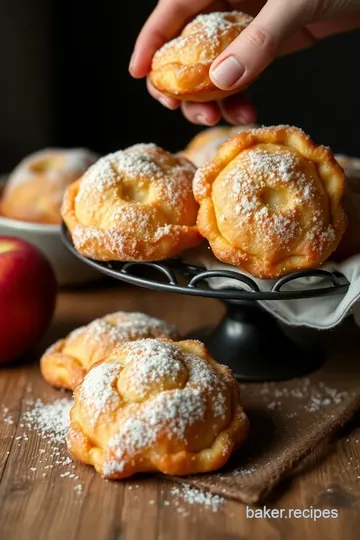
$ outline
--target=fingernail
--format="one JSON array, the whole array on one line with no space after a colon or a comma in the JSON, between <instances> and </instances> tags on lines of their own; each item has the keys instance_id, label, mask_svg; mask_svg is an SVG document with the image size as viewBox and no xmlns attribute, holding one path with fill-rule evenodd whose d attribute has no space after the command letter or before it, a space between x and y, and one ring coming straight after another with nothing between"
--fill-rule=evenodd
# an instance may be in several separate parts
<instances>
[{"instance_id":1,"label":"fingernail","mask_svg":"<svg viewBox=\"0 0 360 540\"><path fill-rule=\"evenodd\" d=\"M230 56L225 58L221 63L211 70L211 76L217 86L218 86L222 89L226 89L231 87L241 78L245 71L245 68L241 62L234 56Z\"/></svg>"},{"instance_id":2,"label":"fingernail","mask_svg":"<svg viewBox=\"0 0 360 540\"><path fill-rule=\"evenodd\" d=\"M240 114L237 114L235 117L235 121L237 124L241 124L246 125L251 124L253 121L253 116L248 113L244 112Z\"/></svg>"},{"instance_id":3,"label":"fingernail","mask_svg":"<svg viewBox=\"0 0 360 540\"><path fill-rule=\"evenodd\" d=\"M158 100L161 104L167 108L171 109L170 103L169 102L166 97L161 96L161 97L158 98Z\"/></svg>"},{"instance_id":4,"label":"fingernail","mask_svg":"<svg viewBox=\"0 0 360 540\"><path fill-rule=\"evenodd\" d=\"M129 64L129 70L131 70L135 62L135 51L134 51L131 56Z\"/></svg>"},{"instance_id":5,"label":"fingernail","mask_svg":"<svg viewBox=\"0 0 360 540\"><path fill-rule=\"evenodd\" d=\"M247 124L247 123L244 118L240 115L236 115L234 119L236 124L239 125L243 125Z\"/></svg>"},{"instance_id":6,"label":"fingernail","mask_svg":"<svg viewBox=\"0 0 360 540\"><path fill-rule=\"evenodd\" d=\"M196 123L204 125L208 125L209 123L207 119L202 115L197 115L195 118Z\"/></svg>"}]
</instances>

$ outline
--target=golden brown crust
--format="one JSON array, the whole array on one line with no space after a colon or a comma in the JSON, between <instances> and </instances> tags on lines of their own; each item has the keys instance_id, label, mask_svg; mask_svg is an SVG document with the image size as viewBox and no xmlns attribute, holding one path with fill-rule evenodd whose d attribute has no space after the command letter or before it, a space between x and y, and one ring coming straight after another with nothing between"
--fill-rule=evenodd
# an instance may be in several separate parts
<instances>
[{"instance_id":1,"label":"golden brown crust","mask_svg":"<svg viewBox=\"0 0 360 540\"><path fill-rule=\"evenodd\" d=\"M40 366L41 372L43 377L48 383L57 388L63 388L71 390L75 389L78 384L82 381L87 372L79 359L72 355L64 353L64 349L66 345L66 339L62 339L53 344L44 354L41 359Z\"/></svg>"},{"instance_id":2,"label":"golden brown crust","mask_svg":"<svg viewBox=\"0 0 360 540\"><path fill-rule=\"evenodd\" d=\"M30 155L21 162L11 174L5 187L0 206L1 214L9 218L31 222L37 222L47 224L57 224L61 223L60 208L65 189L82 175L96 160L97 156L85 149L46 149Z\"/></svg>"},{"instance_id":3,"label":"golden brown crust","mask_svg":"<svg viewBox=\"0 0 360 540\"><path fill-rule=\"evenodd\" d=\"M139 472L160 471L165 474L176 475L186 475L216 470L225 464L233 451L241 446L248 435L248 421L240 404L238 386L228 367L216 363L201 343L195 341L141 340L118 347L103 361L92 368L74 394L75 404L71 411L71 423L67 439L69 451L74 458L94 466L97 472L110 479L122 479Z\"/></svg>"},{"instance_id":4,"label":"golden brown crust","mask_svg":"<svg viewBox=\"0 0 360 540\"><path fill-rule=\"evenodd\" d=\"M175 156L152 144L139 144L125 150L106 156L98 161L82 178L67 189L62 206L62 216L72 236L75 248L84 256L99 260L144 261L165 259L197 245L203 240L196 226L198 207L192 192L192 182L195 168L189 161L180 156Z\"/></svg>"},{"instance_id":5,"label":"golden brown crust","mask_svg":"<svg viewBox=\"0 0 360 540\"><path fill-rule=\"evenodd\" d=\"M194 194L200 205L198 224L200 232L207 238L216 257L222 261L243 268L258 278L274 278L296 270L312 268L322 264L337 247L346 228L346 218L342 205L342 199L345 189L345 176L328 148L315 145L307 135L299 129L287 125L245 131L226 142L219 150L214 160L198 170L194 179Z\"/></svg>"},{"instance_id":6,"label":"golden brown crust","mask_svg":"<svg viewBox=\"0 0 360 540\"><path fill-rule=\"evenodd\" d=\"M254 124L244 126L219 126L208 128L199 132L190 142L187 146L180 154L191 161L196 167L200 167L204 165L214 158L219 148L226 140L244 130L252 129L258 127Z\"/></svg>"},{"instance_id":7,"label":"golden brown crust","mask_svg":"<svg viewBox=\"0 0 360 540\"><path fill-rule=\"evenodd\" d=\"M43 378L53 386L73 390L80 384L91 366L109 354L117 346L125 342L148 338L169 338L173 340L179 340L179 334L175 327L159 319L140 313L132 313L120 311L115 313L109 314L73 331L64 339L59 340L48 349L41 358L40 367Z\"/></svg>"},{"instance_id":8,"label":"golden brown crust","mask_svg":"<svg viewBox=\"0 0 360 540\"><path fill-rule=\"evenodd\" d=\"M213 84L209 76L209 70L212 63L225 49L248 25L253 17L237 11L200 15L186 26L180 36L165 44L154 56L149 77L151 84L164 94L177 99L203 102L222 99L234 93L234 91L222 91Z\"/></svg>"}]
</instances>

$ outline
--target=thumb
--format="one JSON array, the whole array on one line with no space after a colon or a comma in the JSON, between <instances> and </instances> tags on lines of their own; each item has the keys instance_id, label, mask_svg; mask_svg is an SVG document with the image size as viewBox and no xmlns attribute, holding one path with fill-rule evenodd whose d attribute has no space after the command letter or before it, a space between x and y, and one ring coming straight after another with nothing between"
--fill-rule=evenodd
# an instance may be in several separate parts
<instances>
[{"instance_id":1,"label":"thumb","mask_svg":"<svg viewBox=\"0 0 360 540\"><path fill-rule=\"evenodd\" d=\"M262 71L268 66L275 56L281 44L288 36L308 22L311 18L311 12L310 7L312 2L308 0L294 0L290 2L286 0L269 0L250 24L223 52L213 63L210 69L210 77L213 83L222 90L237 89L247 85Z\"/></svg>"}]
</instances>

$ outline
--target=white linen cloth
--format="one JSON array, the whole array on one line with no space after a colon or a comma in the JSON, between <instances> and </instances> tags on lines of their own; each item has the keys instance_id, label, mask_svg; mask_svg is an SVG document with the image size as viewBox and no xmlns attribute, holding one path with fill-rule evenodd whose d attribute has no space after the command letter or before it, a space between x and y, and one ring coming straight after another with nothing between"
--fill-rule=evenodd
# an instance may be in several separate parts
<instances>
[{"instance_id":1,"label":"white linen cloth","mask_svg":"<svg viewBox=\"0 0 360 540\"><path fill-rule=\"evenodd\" d=\"M278 319L291 326L305 326L317 329L330 329L336 326L348 315L352 314L357 325L360 326L360 254L344 261L340 264L328 262L321 268L325 270L337 270L345 276L350 284L348 292L338 295L310 298L306 299L259 301L260 305ZM209 270L228 270L241 273L250 277L254 280L262 291L269 291L274 284L274 280L259 280L233 266L225 264L217 260L209 248L203 245L200 249L189 251L183 259L187 263L203 267ZM302 278L288 284L281 290L302 290L306 287L317 285L315 287L329 286L329 281L325 279L311 277L313 278ZM207 283L214 289L234 288L248 290L247 286L234 280L226 278L211 278Z\"/></svg>"}]
</instances>

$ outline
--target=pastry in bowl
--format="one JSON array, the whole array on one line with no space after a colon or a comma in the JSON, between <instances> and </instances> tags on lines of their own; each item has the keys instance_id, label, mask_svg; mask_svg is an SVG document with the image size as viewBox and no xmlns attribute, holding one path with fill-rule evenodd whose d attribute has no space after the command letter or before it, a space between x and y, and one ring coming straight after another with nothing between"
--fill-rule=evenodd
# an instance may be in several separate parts
<instances>
[{"instance_id":1,"label":"pastry in bowl","mask_svg":"<svg viewBox=\"0 0 360 540\"><path fill-rule=\"evenodd\" d=\"M339 245L332 258L337 261L342 261L352 256L360 254L360 159L355 157L350 157L346 155L339 154L334 156L344 170L347 180L347 185L344 200L344 206L348 221L348 225Z\"/></svg>"},{"instance_id":2,"label":"pastry in bowl","mask_svg":"<svg viewBox=\"0 0 360 540\"><path fill-rule=\"evenodd\" d=\"M14 170L10 175L4 189L0 207L1 214L6 217L18 220L48 224L57 224L61 223L60 208L65 190L69 185L78 179L97 158L93 153L85 149L44 149L25 158Z\"/></svg>"},{"instance_id":3,"label":"pastry in bowl","mask_svg":"<svg viewBox=\"0 0 360 540\"><path fill-rule=\"evenodd\" d=\"M75 402L70 414L71 422L67 439L68 449L74 458L94 466L97 472L109 479L122 479L139 472L159 471L171 475L185 475L213 471L223 466L232 454L246 439L248 431L248 422L240 403L238 386L229 368L214 361L200 342L145 339L125 344L117 348L105 359L92 367L81 385L77 387L74 394Z\"/></svg>"},{"instance_id":4,"label":"pastry in bowl","mask_svg":"<svg viewBox=\"0 0 360 540\"><path fill-rule=\"evenodd\" d=\"M190 142L187 147L180 153L192 162L197 167L202 166L214 158L218 150L223 143L231 137L246 129L251 129L257 127L254 123L254 125L240 126L219 126L208 128L199 132Z\"/></svg>"},{"instance_id":5,"label":"pastry in bowl","mask_svg":"<svg viewBox=\"0 0 360 540\"><path fill-rule=\"evenodd\" d=\"M355 157L351 157L341 154L337 154L339 155L335 155L335 157L337 161L340 165L346 172L348 177L349 176L360 176L360 159Z\"/></svg>"},{"instance_id":6,"label":"pastry in bowl","mask_svg":"<svg viewBox=\"0 0 360 540\"><path fill-rule=\"evenodd\" d=\"M109 314L73 331L65 338L57 341L43 355L40 362L40 368L44 379L50 384L56 387L74 390L84 377L92 365L109 354L117 346L125 342L148 338L167 338L178 341L179 336L175 327L159 319L136 312L132 313L120 311L115 313Z\"/></svg>"},{"instance_id":7,"label":"pastry in bowl","mask_svg":"<svg viewBox=\"0 0 360 540\"><path fill-rule=\"evenodd\" d=\"M222 91L212 83L209 74L209 70L212 63L225 49L249 24L252 20L252 16L236 11L230 12L217 12L199 15L184 28L180 36L168 42L155 53L149 78L152 85L162 93L176 99L201 102L223 99L235 91Z\"/></svg>"},{"instance_id":8,"label":"pastry in bowl","mask_svg":"<svg viewBox=\"0 0 360 540\"><path fill-rule=\"evenodd\" d=\"M200 205L198 219L199 230L208 241L216 257L222 261L244 269L254 276L260 278L275 278L294 271L318 267L336 250L346 227L346 218L342 204L345 187L344 173L329 149L323 146L318 146L300 129L288 126L278 126L244 131L223 144L212 161L198 170L194 180L194 194Z\"/></svg>"},{"instance_id":9,"label":"pastry in bowl","mask_svg":"<svg viewBox=\"0 0 360 540\"><path fill-rule=\"evenodd\" d=\"M194 247L202 241L196 225L198 206L193 195L192 184L195 168L189 161L180 156L175 156L153 144L138 144L127 149L110 154L102 158L89 169L80 180L69 186L66 192L62 208L62 216L71 234L75 248L83 255L98 260L141 261L161 260L176 255L186 249Z\"/></svg>"},{"instance_id":10,"label":"pastry in bowl","mask_svg":"<svg viewBox=\"0 0 360 540\"><path fill-rule=\"evenodd\" d=\"M347 187L344 199L344 206L348 222L347 228L340 242L340 243L332 257L336 261L342 261L355 255L360 255L360 167L356 178L355 174L347 178Z\"/></svg>"}]
</instances>

